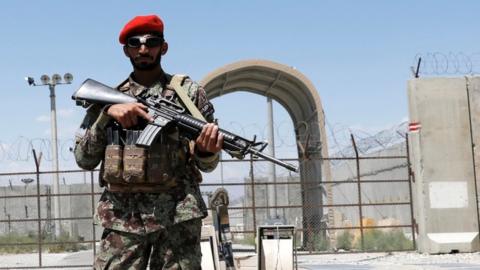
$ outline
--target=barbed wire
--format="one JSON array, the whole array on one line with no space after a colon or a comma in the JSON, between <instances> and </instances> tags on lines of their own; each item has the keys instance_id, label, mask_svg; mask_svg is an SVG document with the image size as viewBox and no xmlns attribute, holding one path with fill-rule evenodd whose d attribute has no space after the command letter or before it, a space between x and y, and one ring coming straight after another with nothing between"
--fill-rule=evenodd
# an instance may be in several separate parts
<instances>
[{"instance_id":1,"label":"barbed wire","mask_svg":"<svg viewBox=\"0 0 480 270\"><path fill-rule=\"evenodd\" d=\"M405 135L407 131L408 123L406 120L396 125L377 131L367 131L361 128L354 128L342 125L341 124L333 125L328 121L326 121L327 124L329 148L329 152L331 156L340 157L351 157L355 155L354 149L352 144L350 135L354 136L359 154L366 155L375 152L387 149L405 140Z\"/></svg>"},{"instance_id":2,"label":"barbed wire","mask_svg":"<svg viewBox=\"0 0 480 270\"><path fill-rule=\"evenodd\" d=\"M42 160L51 161L53 160L51 139L42 138L28 138L24 136L20 136L12 142L8 143L0 141L0 161L28 161L33 160L33 148L38 153L42 153ZM58 141L58 153L59 159L65 161L69 161L73 159L72 151L74 144L74 139L62 139Z\"/></svg>"},{"instance_id":3,"label":"barbed wire","mask_svg":"<svg viewBox=\"0 0 480 270\"><path fill-rule=\"evenodd\" d=\"M450 52L446 53L438 52L428 52L426 53L419 53L415 56L411 67L413 74L424 75L472 75L480 73L480 52L472 53L469 54L461 52Z\"/></svg>"},{"instance_id":4,"label":"barbed wire","mask_svg":"<svg viewBox=\"0 0 480 270\"><path fill-rule=\"evenodd\" d=\"M327 119L327 137L329 148L329 152L331 156L345 157L350 157L355 153L351 143L350 134L353 134L356 139L357 147L361 154L367 154L373 151L386 149L399 142L403 137L407 129L407 121L403 122L390 128L385 129L378 132L369 132L359 128L354 128L339 124L332 125ZM30 138L21 136L9 143L0 141L0 162L5 161L29 161L33 160L32 149L35 149L38 153L42 152L42 160L51 161L53 160L51 140L46 138ZM293 127L290 119L284 119L274 124L275 148L280 149L282 153L297 151L298 142L292 129ZM242 124L238 122L229 122L224 128L248 139L257 134L257 140L265 140L268 138L267 125L251 124ZM74 139L60 139L58 143L59 159L65 161L70 161L75 160L72 151L74 145ZM309 138L309 146L321 147L321 138L314 138L313 136Z\"/></svg>"}]
</instances>

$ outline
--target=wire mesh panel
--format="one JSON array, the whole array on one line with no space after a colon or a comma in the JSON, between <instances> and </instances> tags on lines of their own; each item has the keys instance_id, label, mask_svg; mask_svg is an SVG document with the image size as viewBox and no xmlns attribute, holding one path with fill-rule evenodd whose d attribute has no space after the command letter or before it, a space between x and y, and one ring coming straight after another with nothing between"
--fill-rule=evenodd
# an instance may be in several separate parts
<instances>
[{"instance_id":1,"label":"wire mesh panel","mask_svg":"<svg viewBox=\"0 0 480 270\"><path fill-rule=\"evenodd\" d=\"M406 145L386 154L362 156L317 159L315 164L330 168L330 173L318 174L318 168L307 164L313 160L291 159L285 160L301 167L300 173L293 173L276 166L276 174L272 177L269 163L252 158L244 160L222 159L215 172L204 175L204 180L200 185L206 202L215 189L222 187L228 191L230 199L229 206L230 225L235 250L253 250L255 246L256 228L262 225L294 225L296 229L296 246L299 251L305 251L310 254L339 251L363 251L410 250L415 248L415 240L408 155L405 155ZM94 255L102 229L94 226L92 218L95 206L102 191L97 182L97 172L77 171L13 173L0 173L0 202L2 206L0 213L0 248L3 252L28 253L39 253L38 265L31 267L45 267L42 257L45 253L70 252L89 250ZM53 192L53 173L58 173L60 181L59 194ZM53 204L58 196L61 206L59 215L55 216ZM56 220L61 227L61 235L55 235ZM4 269L14 267L0 265ZM79 266L67 265L63 268Z\"/></svg>"},{"instance_id":2,"label":"wire mesh panel","mask_svg":"<svg viewBox=\"0 0 480 270\"><path fill-rule=\"evenodd\" d=\"M96 183L93 173L77 170L71 171L24 173L8 173L0 174L0 194L3 210L0 214L0 248L3 253L25 254L26 258L36 254L36 264L27 265L27 261L33 261L31 259L24 261L18 261L10 265L5 265L9 260L0 264L0 268L9 269L20 267L36 268L47 267L63 268L89 266L84 264L78 265L49 265L49 261L43 260L47 253L52 254L70 252L78 252L84 250L95 250L95 243L99 238L99 231L94 228L92 221L94 201L98 200L100 189ZM53 192L53 174L59 174L61 181L58 194ZM60 209L58 216L54 211L55 197L60 203ZM60 227L60 233L56 233L55 227L58 223Z\"/></svg>"}]
</instances>

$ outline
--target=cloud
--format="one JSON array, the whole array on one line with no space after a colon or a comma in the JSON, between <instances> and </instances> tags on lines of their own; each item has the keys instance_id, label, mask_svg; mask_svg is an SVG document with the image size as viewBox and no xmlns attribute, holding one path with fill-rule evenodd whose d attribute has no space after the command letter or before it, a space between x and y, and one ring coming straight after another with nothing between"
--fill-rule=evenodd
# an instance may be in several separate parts
<instances>
[{"instance_id":1,"label":"cloud","mask_svg":"<svg viewBox=\"0 0 480 270\"><path fill-rule=\"evenodd\" d=\"M57 120L63 119L68 119L72 117L73 116L75 112L74 110L70 108L71 109L58 109L56 112L57 116ZM41 115L37 117L34 119L38 122L49 122L50 120L50 115Z\"/></svg>"},{"instance_id":2,"label":"cloud","mask_svg":"<svg viewBox=\"0 0 480 270\"><path fill-rule=\"evenodd\" d=\"M37 122L49 122L50 120L50 116L43 115L41 115L39 116L35 119Z\"/></svg>"},{"instance_id":3,"label":"cloud","mask_svg":"<svg viewBox=\"0 0 480 270\"><path fill-rule=\"evenodd\" d=\"M0 143L0 161L6 159L8 157L8 153L10 146L11 145L1 142Z\"/></svg>"},{"instance_id":4,"label":"cloud","mask_svg":"<svg viewBox=\"0 0 480 270\"><path fill-rule=\"evenodd\" d=\"M57 137L60 138L74 138L75 134L79 128L79 125L73 125L61 126L59 125L57 129ZM51 136L51 128L46 128L48 129L44 129L43 134L45 137L50 138Z\"/></svg>"},{"instance_id":5,"label":"cloud","mask_svg":"<svg viewBox=\"0 0 480 270\"><path fill-rule=\"evenodd\" d=\"M11 146L9 144L5 143L0 141L0 149L4 149L6 150Z\"/></svg>"},{"instance_id":6,"label":"cloud","mask_svg":"<svg viewBox=\"0 0 480 270\"><path fill-rule=\"evenodd\" d=\"M71 117L74 113L74 110L70 108L71 109L63 109L57 110L57 115L58 117L67 118Z\"/></svg>"}]
</instances>

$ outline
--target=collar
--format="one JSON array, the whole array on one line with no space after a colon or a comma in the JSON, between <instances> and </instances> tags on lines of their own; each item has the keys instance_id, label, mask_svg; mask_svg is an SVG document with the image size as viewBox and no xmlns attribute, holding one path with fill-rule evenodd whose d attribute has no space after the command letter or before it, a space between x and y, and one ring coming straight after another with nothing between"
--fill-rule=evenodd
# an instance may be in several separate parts
<instances>
[{"instance_id":1,"label":"collar","mask_svg":"<svg viewBox=\"0 0 480 270\"><path fill-rule=\"evenodd\" d=\"M156 91L160 91L158 94L160 94L161 90L165 89L168 84L170 83L172 76L172 75L165 73L164 72L164 76L160 77L151 87L147 87L135 81L132 71L127 80L119 87L119 90L123 92L128 92L132 95L134 96L138 96L145 92L147 89L151 89Z\"/></svg>"}]
</instances>

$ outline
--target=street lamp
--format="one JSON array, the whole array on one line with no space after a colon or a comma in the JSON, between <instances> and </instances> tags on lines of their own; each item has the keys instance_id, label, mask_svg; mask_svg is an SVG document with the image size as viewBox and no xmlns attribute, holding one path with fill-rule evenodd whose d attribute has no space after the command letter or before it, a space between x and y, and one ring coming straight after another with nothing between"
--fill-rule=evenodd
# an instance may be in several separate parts
<instances>
[{"instance_id":1,"label":"street lamp","mask_svg":"<svg viewBox=\"0 0 480 270\"><path fill-rule=\"evenodd\" d=\"M42 75L40 78L41 84L36 84L33 77L25 77L25 79L30 86L48 86L50 91L51 113L51 129L52 143L53 167L54 175L53 188L55 196L54 199L54 207L55 227L55 236L60 236L61 230L59 217L60 219L60 199L58 195L59 193L58 158L57 127L56 114L55 91L55 86L62 84L71 84L73 77L71 73L65 73L63 77L63 83L62 78L59 74L53 74L51 80L48 75Z\"/></svg>"},{"instance_id":2,"label":"street lamp","mask_svg":"<svg viewBox=\"0 0 480 270\"><path fill-rule=\"evenodd\" d=\"M25 213L25 217L28 218L28 214L27 197L27 190L28 184L32 183L35 180L31 178L22 178L21 181L25 184L24 195L24 201Z\"/></svg>"}]
</instances>

